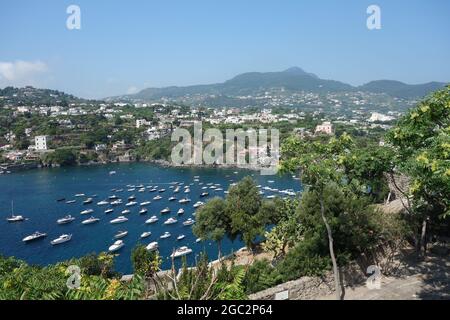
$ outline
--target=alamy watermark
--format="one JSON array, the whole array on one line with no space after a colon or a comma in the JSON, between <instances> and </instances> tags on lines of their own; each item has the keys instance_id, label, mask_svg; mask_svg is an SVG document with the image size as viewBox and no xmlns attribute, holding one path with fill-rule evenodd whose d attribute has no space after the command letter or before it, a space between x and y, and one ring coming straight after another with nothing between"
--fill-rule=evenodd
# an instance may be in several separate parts
<instances>
[{"instance_id":1,"label":"alamy watermark","mask_svg":"<svg viewBox=\"0 0 450 320\"><path fill-rule=\"evenodd\" d=\"M67 7L66 12L69 16L67 17L66 24L67 29L72 30L80 30L81 28L81 10L79 6L77 5L71 5Z\"/></svg>"},{"instance_id":2,"label":"alamy watermark","mask_svg":"<svg viewBox=\"0 0 450 320\"><path fill-rule=\"evenodd\" d=\"M239 168L255 168L261 171L261 175L272 175L276 174L278 170L280 149L279 138L280 134L278 129L250 129L246 130L240 129L226 129L225 136L218 128L211 128L203 131L202 123L199 121L194 123L193 130L193 138L188 129L179 128L175 129L172 134L171 140L178 143L172 150L171 157L172 163L176 165L220 165L235 166ZM270 144L269 141L269 131L270 133Z\"/></svg>"},{"instance_id":3,"label":"alamy watermark","mask_svg":"<svg viewBox=\"0 0 450 320\"><path fill-rule=\"evenodd\" d=\"M366 13L370 15L367 19L366 21L366 25L369 30L380 30L381 28L381 8L377 5L371 5L367 8Z\"/></svg>"}]
</instances>

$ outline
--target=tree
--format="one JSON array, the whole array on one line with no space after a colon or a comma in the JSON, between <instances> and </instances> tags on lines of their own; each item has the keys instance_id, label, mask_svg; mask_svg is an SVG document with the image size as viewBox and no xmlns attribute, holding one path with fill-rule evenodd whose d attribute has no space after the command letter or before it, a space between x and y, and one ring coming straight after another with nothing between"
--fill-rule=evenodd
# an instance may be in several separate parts
<instances>
[{"instance_id":1,"label":"tree","mask_svg":"<svg viewBox=\"0 0 450 320\"><path fill-rule=\"evenodd\" d=\"M339 272L334 250L332 230L328 222L324 200L324 188L331 183L341 184L343 180L343 167L339 165L339 157L348 153L348 149L352 143L351 139L346 133L337 138L332 138L327 142L301 140L295 137L288 138L282 146L282 152L284 156L282 163L282 169L293 172L300 170L302 183L309 188L310 191L316 193L318 197L320 206L320 214L327 231L329 247L329 251L333 266L336 295L337 299L342 299L341 293Z\"/></svg>"},{"instance_id":2,"label":"tree","mask_svg":"<svg viewBox=\"0 0 450 320\"><path fill-rule=\"evenodd\" d=\"M142 276L145 279L149 279L153 277L155 273L159 271L161 260L157 252L152 252L148 251L144 245L137 245L133 250L131 255L131 259L133 266L135 274Z\"/></svg>"},{"instance_id":3,"label":"tree","mask_svg":"<svg viewBox=\"0 0 450 320\"><path fill-rule=\"evenodd\" d=\"M230 220L227 214L225 201L221 198L217 197L209 201L196 212L196 223L193 228L193 232L198 238L205 239L210 239L217 242L218 250L218 259L220 259L222 255L221 243L230 224Z\"/></svg>"},{"instance_id":4,"label":"tree","mask_svg":"<svg viewBox=\"0 0 450 320\"><path fill-rule=\"evenodd\" d=\"M240 236L249 250L253 251L255 249L257 237L264 234L264 228L267 224L268 221L264 214L260 212L262 201L255 183L250 177L246 177L237 184L229 189L229 193L226 198L226 210L231 220L230 230L228 232L229 237L233 240L236 236Z\"/></svg>"},{"instance_id":5,"label":"tree","mask_svg":"<svg viewBox=\"0 0 450 320\"><path fill-rule=\"evenodd\" d=\"M424 255L426 252L427 232L434 227L438 232L448 230L448 221L450 214L450 85L445 88L436 92L421 102L413 109L408 112L388 134L387 138L394 148L396 157L394 158L398 171L410 177L412 181L409 190L400 190L409 204L404 206L412 220L416 222L416 245L419 255Z\"/></svg>"}]
</instances>

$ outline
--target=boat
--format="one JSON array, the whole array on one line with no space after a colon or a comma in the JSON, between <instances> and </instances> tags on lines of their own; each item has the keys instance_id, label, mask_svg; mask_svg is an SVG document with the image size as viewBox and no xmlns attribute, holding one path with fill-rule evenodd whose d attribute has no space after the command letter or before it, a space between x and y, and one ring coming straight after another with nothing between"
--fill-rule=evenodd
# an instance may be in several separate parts
<instances>
[{"instance_id":1,"label":"boat","mask_svg":"<svg viewBox=\"0 0 450 320\"><path fill-rule=\"evenodd\" d=\"M22 239L23 242L29 242L43 238L47 236L47 234L46 233L42 233L38 231L37 231L32 234Z\"/></svg>"},{"instance_id":2,"label":"boat","mask_svg":"<svg viewBox=\"0 0 450 320\"><path fill-rule=\"evenodd\" d=\"M128 218L127 218L123 216L119 216L119 217L110 221L111 224L118 224L123 223L128 221Z\"/></svg>"},{"instance_id":3,"label":"boat","mask_svg":"<svg viewBox=\"0 0 450 320\"><path fill-rule=\"evenodd\" d=\"M116 200L112 202L111 201L111 205L116 206L118 206L122 204L124 202L120 199Z\"/></svg>"},{"instance_id":4,"label":"boat","mask_svg":"<svg viewBox=\"0 0 450 320\"><path fill-rule=\"evenodd\" d=\"M72 204L76 202L76 200L70 200L66 201L66 204Z\"/></svg>"},{"instance_id":5,"label":"boat","mask_svg":"<svg viewBox=\"0 0 450 320\"><path fill-rule=\"evenodd\" d=\"M173 196L169 198L168 201L175 201L176 199L177 198Z\"/></svg>"},{"instance_id":6,"label":"boat","mask_svg":"<svg viewBox=\"0 0 450 320\"><path fill-rule=\"evenodd\" d=\"M111 171L110 170L109 175L114 175L118 172L114 171Z\"/></svg>"},{"instance_id":7,"label":"boat","mask_svg":"<svg viewBox=\"0 0 450 320\"><path fill-rule=\"evenodd\" d=\"M55 239L50 242L52 245L56 245L64 243L70 241L72 237L72 234L64 234L59 237Z\"/></svg>"},{"instance_id":8,"label":"boat","mask_svg":"<svg viewBox=\"0 0 450 320\"><path fill-rule=\"evenodd\" d=\"M170 218L164 222L164 225L169 225L174 224L178 222L177 219L173 218Z\"/></svg>"},{"instance_id":9,"label":"boat","mask_svg":"<svg viewBox=\"0 0 450 320\"><path fill-rule=\"evenodd\" d=\"M170 208L167 207L165 208L159 212L162 214L166 214L171 212Z\"/></svg>"},{"instance_id":10,"label":"boat","mask_svg":"<svg viewBox=\"0 0 450 320\"><path fill-rule=\"evenodd\" d=\"M147 189L144 188L142 188L137 191L140 193L146 192L144 191Z\"/></svg>"},{"instance_id":11,"label":"boat","mask_svg":"<svg viewBox=\"0 0 450 320\"><path fill-rule=\"evenodd\" d=\"M183 222L183 226L189 226L195 224L195 220L194 220L191 218L187 219L187 220Z\"/></svg>"},{"instance_id":12,"label":"boat","mask_svg":"<svg viewBox=\"0 0 450 320\"><path fill-rule=\"evenodd\" d=\"M162 197L158 195L154 197L153 200L157 200L155 201L160 200L162 199Z\"/></svg>"},{"instance_id":13,"label":"boat","mask_svg":"<svg viewBox=\"0 0 450 320\"><path fill-rule=\"evenodd\" d=\"M93 198L89 198L84 201L83 202L84 206L85 205L93 203Z\"/></svg>"},{"instance_id":14,"label":"boat","mask_svg":"<svg viewBox=\"0 0 450 320\"><path fill-rule=\"evenodd\" d=\"M146 187L142 184L135 186L136 188L140 189Z\"/></svg>"},{"instance_id":15,"label":"boat","mask_svg":"<svg viewBox=\"0 0 450 320\"><path fill-rule=\"evenodd\" d=\"M178 193L180 191L180 187L178 185L173 191L174 193Z\"/></svg>"},{"instance_id":16,"label":"boat","mask_svg":"<svg viewBox=\"0 0 450 320\"><path fill-rule=\"evenodd\" d=\"M270 195L265 198L269 199L274 199L275 197L275 195Z\"/></svg>"},{"instance_id":17,"label":"boat","mask_svg":"<svg viewBox=\"0 0 450 320\"><path fill-rule=\"evenodd\" d=\"M90 218L83 221L82 222L83 225L86 225L95 223L100 221L100 219L99 218L91 217Z\"/></svg>"},{"instance_id":18,"label":"boat","mask_svg":"<svg viewBox=\"0 0 450 320\"><path fill-rule=\"evenodd\" d=\"M157 188L153 187L155 188L153 188L148 191L152 193L157 191Z\"/></svg>"},{"instance_id":19,"label":"boat","mask_svg":"<svg viewBox=\"0 0 450 320\"><path fill-rule=\"evenodd\" d=\"M190 202L191 200L187 198L186 198L179 200L180 205L181 204L185 204Z\"/></svg>"},{"instance_id":20,"label":"boat","mask_svg":"<svg viewBox=\"0 0 450 320\"><path fill-rule=\"evenodd\" d=\"M75 217L70 216L72 215L68 215L64 217L57 220L57 224L61 225L63 224L67 224L73 222L75 219Z\"/></svg>"},{"instance_id":21,"label":"boat","mask_svg":"<svg viewBox=\"0 0 450 320\"><path fill-rule=\"evenodd\" d=\"M141 207L150 205L152 203L150 201L146 201L141 203L140 204Z\"/></svg>"},{"instance_id":22,"label":"boat","mask_svg":"<svg viewBox=\"0 0 450 320\"><path fill-rule=\"evenodd\" d=\"M182 234L177 237L177 241L180 241L184 239L185 237L186 236Z\"/></svg>"},{"instance_id":23,"label":"boat","mask_svg":"<svg viewBox=\"0 0 450 320\"><path fill-rule=\"evenodd\" d=\"M131 211L127 209L123 210L121 213L122 215L126 215L131 213Z\"/></svg>"},{"instance_id":24,"label":"boat","mask_svg":"<svg viewBox=\"0 0 450 320\"><path fill-rule=\"evenodd\" d=\"M140 213L142 215L147 213L148 211L148 209L144 208L143 208L139 211L139 215Z\"/></svg>"},{"instance_id":25,"label":"boat","mask_svg":"<svg viewBox=\"0 0 450 320\"><path fill-rule=\"evenodd\" d=\"M134 192L135 190L135 188L130 188L126 190L129 192Z\"/></svg>"},{"instance_id":26,"label":"boat","mask_svg":"<svg viewBox=\"0 0 450 320\"><path fill-rule=\"evenodd\" d=\"M119 239L123 238L128 235L128 231L118 231L114 237L115 239Z\"/></svg>"},{"instance_id":27,"label":"boat","mask_svg":"<svg viewBox=\"0 0 450 320\"><path fill-rule=\"evenodd\" d=\"M200 207L204 205L204 202L200 201L196 202L193 206L195 208L196 208Z\"/></svg>"},{"instance_id":28,"label":"boat","mask_svg":"<svg viewBox=\"0 0 450 320\"><path fill-rule=\"evenodd\" d=\"M183 215L185 212L186 211L182 208L180 208L177 212L178 215Z\"/></svg>"},{"instance_id":29,"label":"boat","mask_svg":"<svg viewBox=\"0 0 450 320\"><path fill-rule=\"evenodd\" d=\"M217 188L214 190L218 192L219 191L223 191L223 188Z\"/></svg>"},{"instance_id":30,"label":"boat","mask_svg":"<svg viewBox=\"0 0 450 320\"><path fill-rule=\"evenodd\" d=\"M204 192L202 193L201 193L200 197L205 197L209 196L209 193L208 192Z\"/></svg>"},{"instance_id":31,"label":"boat","mask_svg":"<svg viewBox=\"0 0 450 320\"><path fill-rule=\"evenodd\" d=\"M114 209L110 208L104 211L105 214L109 214L114 212Z\"/></svg>"},{"instance_id":32,"label":"boat","mask_svg":"<svg viewBox=\"0 0 450 320\"><path fill-rule=\"evenodd\" d=\"M99 206L104 206L109 204L109 202L105 200L103 200L99 202L96 204Z\"/></svg>"},{"instance_id":33,"label":"boat","mask_svg":"<svg viewBox=\"0 0 450 320\"><path fill-rule=\"evenodd\" d=\"M158 247L158 242L152 242L146 246L146 248L148 251L152 251L157 250L159 246Z\"/></svg>"},{"instance_id":34,"label":"boat","mask_svg":"<svg viewBox=\"0 0 450 320\"><path fill-rule=\"evenodd\" d=\"M93 213L95 211L92 209L88 209L80 212L81 215L85 215Z\"/></svg>"},{"instance_id":35,"label":"boat","mask_svg":"<svg viewBox=\"0 0 450 320\"><path fill-rule=\"evenodd\" d=\"M185 193L189 193L190 192L190 188L186 188L184 192Z\"/></svg>"},{"instance_id":36,"label":"boat","mask_svg":"<svg viewBox=\"0 0 450 320\"><path fill-rule=\"evenodd\" d=\"M109 247L108 250L109 252L113 252L117 251L123 247L125 245L123 241L121 240L117 240L114 244Z\"/></svg>"},{"instance_id":37,"label":"boat","mask_svg":"<svg viewBox=\"0 0 450 320\"><path fill-rule=\"evenodd\" d=\"M165 232L164 234L160 236L161 239L165 239L171 237L171 236L170 232Z\"/></svg>"},{"instance_id":38,"label":"boat","mask_svg":"<svg viewBox=\"0 0 450 320\"><path fill-rule=\"evenodd\" d=\"M138 203L133 201L128 203L125 205L127 207L136 206L137 204Z\"/></svg>"},{"instance_id":39,"label":"boat","mask_svg":"<svg viewBox=\"0 0 450 320\"><path fill-rule=\"evenodd\" d=\"M136 199L136 196L132 195L133 196L128 197L128 201L132 201Z\"/></svg>"},{"instance_id":40,"label":"boat","mask_svg":"<svg viewBox=\"0 0 450 320\"><path fill-rule=\"evenodd\" d=\"M155 223L159 220L157 216L152 216L151 218L145 221L146 224L150 224Z\"/></svg>"},{"instance_id":41,"label":"boat","mask_svg":"<svg viewBox=\"0 0 450 320\"><path fill-rule=\"evenodd\" d=\"M140 237L141 239L149 237L151 234L151 232L145 232L143 233L142 233Z\"/></svg>"},{"instance_id":42,"label":"boat","mask_svg":"<svg viewBox=\"0 0 450 320\"><path fill-rule=\"evenodd\" d=\"M83 193L79 193L81 194L76 194L75 197L83 197L87 196Z\"/></svg>"},{"instance_id":43,"label":"boat","mask_svg":"<svg viewBox=\"0 0 450 320\"><path fill-rule=\"evenodd\" d=\"M117 195L113 195L108 197L110 200L114 200L118 199L118 196Z\"/></svg>"},{"instance_id":44,"label":"boat","mask_svg":"<svg viewBox=\"0 0 450 320\"><path fill-rule=\"evenodd\" d=\"M201 238L197 238L196 241L196 243L198 243L202 241L202 239Z\"/></svg>"},{"instance_id":45,"label":"boat","mask_svg":"<svg viewBox=\"0 0 450 320\"><path fill-rule=\"evenodd\" d=\"M192 249L191 249L186 246L184 246L177 249L172 253L170 257L172 258L176 258L187 255L188 254L192 253Z\"/></svg>"},{"instance_id":46,"label":"boat","mask_svg":"<svg viewBox=\"0 0 450 320\"><path fill-rule=\"evenodd\" d=\"M162 188L164 189L160 189L159 192L160 193L162 193L166 191L166 189Z\"/></svg>"},{"instance_id":47,"label":"boat","mask_svg":"<svg viewBox=\"0 0 450 320\"><path fill-rule=\"evenodd\" d=\"M62 202L66 200L66 198L60 198L56 200L58 202Z\"/></svg>"},{"instance_id":48,"label":"boat","mask_svg":"<svg viewBox=\"0 0 450 320\"><path fill-rule=\"evenodd\" d=\"M21 222L25 220L23 216L21 215L14 215L14 209L13 202L11 202L11 216L6 219L7 221L12 223L15 222Z\"/></svg>"}]
</instances>

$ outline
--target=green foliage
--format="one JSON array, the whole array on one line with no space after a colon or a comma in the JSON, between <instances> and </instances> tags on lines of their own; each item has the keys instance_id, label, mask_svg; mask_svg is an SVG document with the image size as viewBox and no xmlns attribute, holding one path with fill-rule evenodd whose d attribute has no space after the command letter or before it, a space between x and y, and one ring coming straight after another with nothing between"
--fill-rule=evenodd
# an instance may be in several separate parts
<instances>
[{"instance_id":1,"label":"green foliage","mask_svg":"<svg viewBox=\"0 0 450 320\"><path fill-rule=\"evenodd\" d=\"M136 274L146 279L151 278L154 274L160 270L161 260L160 255L156 252L149 252L144 245L137 245L133 250L131 255L131 259L133 266L134 270L134 274Z\"/></svg>"},{"instance_id":2,"label":"green foliage","mask_svg":"<svg viewBox=\"0 0 450 320\"><path fill-rule=\"evenodd\" d=\"M267 259L255 261L248 269L245 275L243 283L247 294L258 292L274 286L282 282L283 279L276 268L275 269Z\"/></svg>"},{"instance_id":3,"label":"green foliage","mask_svg":"<svg viewBox=\"0 0 450 320\"><path fill-rule=\"evenodd\" d=\"M44 162L51 165L55 164L63 166L68 166L75 165L77 162L77 157L76 153L72 150L68 149L58 149L53 152L47 153L44 158Z\"/></svg>"}]
</instances>

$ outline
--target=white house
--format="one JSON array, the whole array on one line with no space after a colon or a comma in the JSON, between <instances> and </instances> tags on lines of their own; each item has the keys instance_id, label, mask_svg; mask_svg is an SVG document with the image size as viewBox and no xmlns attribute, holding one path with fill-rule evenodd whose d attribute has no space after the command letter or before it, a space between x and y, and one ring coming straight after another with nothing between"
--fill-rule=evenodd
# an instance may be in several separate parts
<instances>
[{"instance_id":1,"label":"white house","mask_svg":"<svg viewBox=\"0 0 450 320\"><path fill-rule=\"evenodd\" d=\"M43 151L48 150L47 141L47 136L36 136L35 139L35 146L37 151Z\"/></svg>"},{"instance_id":2,"label":"white house","mask_svg":"<svg viewBox=\"0 0 450 320\"><path fill-rule=\"evenodd\" d=\"M318 133L323 133L329 135L331 135L333 132L333 127L331 123L332 122L324 122L320 125L317 125L315 131L316 135Z\"/></svg>"}]
</instances>

